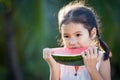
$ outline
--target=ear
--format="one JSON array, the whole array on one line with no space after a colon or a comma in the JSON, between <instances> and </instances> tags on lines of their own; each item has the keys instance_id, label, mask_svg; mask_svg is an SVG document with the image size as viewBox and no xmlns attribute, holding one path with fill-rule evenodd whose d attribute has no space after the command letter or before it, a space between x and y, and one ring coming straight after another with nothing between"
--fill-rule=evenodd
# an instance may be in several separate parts
<instances>
[{"instance_id":1,"label":"ear","mask_svg":"<svg viewBox=\"0 0 120 80\"><path fill-rule=\"evenodd\" d=\"M97 32L95 26L91 31L91 38L94 39L95 39Z\"/></svg>"}]
</instances>

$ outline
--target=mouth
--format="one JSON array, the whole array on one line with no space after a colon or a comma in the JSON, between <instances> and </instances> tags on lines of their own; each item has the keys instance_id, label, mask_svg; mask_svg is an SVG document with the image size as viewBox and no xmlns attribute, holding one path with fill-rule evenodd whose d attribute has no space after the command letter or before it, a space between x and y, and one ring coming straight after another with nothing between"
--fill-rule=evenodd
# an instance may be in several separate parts
<instances>
[{"instance_id":1,"label":"mouth","mask_svg":"<svg viewBox=\"0 0 120 80\"><path fill-rule=\"evenodd\" d=\"M72 49L77 49L81 47L79 47L69 47Z\"/></svg>"}]
</instances>

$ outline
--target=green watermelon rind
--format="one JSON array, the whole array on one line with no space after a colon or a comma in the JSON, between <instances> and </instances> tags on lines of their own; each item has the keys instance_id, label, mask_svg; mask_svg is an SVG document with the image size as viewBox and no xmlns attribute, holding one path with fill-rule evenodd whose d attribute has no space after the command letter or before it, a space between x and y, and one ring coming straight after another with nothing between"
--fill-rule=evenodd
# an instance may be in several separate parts
<instances>
[{"instance_id":1,"label":"green watermelon rind","mask_svg":"<svg viewBox=\"0 0 120 80\"><path fill-rule=\"evenodd\" d=\"M79 65L83 65L84 64L83 59L81 55L59 55L53 54L52 56L55 60L57 62L61 64L70 65L75 65L73 66L77 65L75 66Z\"/></svg>"}]
</instances>

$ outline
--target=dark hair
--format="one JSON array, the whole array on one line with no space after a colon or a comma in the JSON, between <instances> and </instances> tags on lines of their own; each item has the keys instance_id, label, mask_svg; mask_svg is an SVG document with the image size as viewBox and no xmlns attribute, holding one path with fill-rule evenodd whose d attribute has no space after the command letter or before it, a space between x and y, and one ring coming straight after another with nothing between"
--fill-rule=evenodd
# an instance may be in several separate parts
<instances>
[{"instance_id":1,"label":"dark hair","mask_svg":"<svg viewBox=\"0 0 120 80\"><path fill-rule=\"evenodd\" d=\"M110 50L109 49L105 42L102 40L100 35L98 22L97 17L95 13L92 8L86 6L85 7L83 3L76 2L72 2L70 3L64 7L60 10L58 15L59 29L61 32L61 28L62 24L67 24L71 22L76 23L82 23L87 30L88 28L89 34L94 27L95 27L97 31L97 36L99 43L101 47L105 52L104 56L104 60L107 60L109 57Z\"/></svg>"}]
</instances>

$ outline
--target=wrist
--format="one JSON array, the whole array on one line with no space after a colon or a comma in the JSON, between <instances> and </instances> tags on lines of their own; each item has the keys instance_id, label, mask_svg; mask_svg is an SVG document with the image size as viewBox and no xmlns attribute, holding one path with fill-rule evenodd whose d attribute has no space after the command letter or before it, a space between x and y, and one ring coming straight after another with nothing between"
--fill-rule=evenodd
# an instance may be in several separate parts
<instances>
[{"instance_id":1,"label":"wrist","mask_svg":"<svg viewBox=\"0 0 120 80\"><path fill-rule=\"evenodd\" d=\"M96 67L91 67L93 68L87 68L89 73L93 73L97 71Z\"/></svg>"},{"instance_id":2,"label":"wrist","mask_svg":"<svg viewBox=\"0 0 120 80\"><path fill-rule=\"evenodd\" d=\"M59 64L55 62L54 63L52 62L53 63L48 63L50 68L53 69L57 69L55 68L59 67Z\"/></svg>"}]
</instances>

